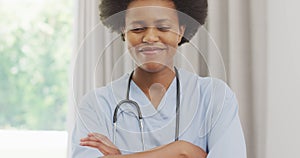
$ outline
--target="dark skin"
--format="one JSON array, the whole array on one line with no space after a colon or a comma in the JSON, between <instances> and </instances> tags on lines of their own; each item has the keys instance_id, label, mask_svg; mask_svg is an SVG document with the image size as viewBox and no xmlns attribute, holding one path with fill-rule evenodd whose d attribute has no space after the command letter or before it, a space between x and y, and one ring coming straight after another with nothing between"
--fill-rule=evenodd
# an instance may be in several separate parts
<instances>
[{"instance_id":1,"label":"dark skin","mask_svg":"<svg viewBox=\"0 0 300 158\"><path fill-rule=\"evenodd\" d=\"M172 67L171 69L165 66L164 70L155 73L151 72L144 71L143 69L139 68L136 69L133 76L133 80L139 87L144 93L152 103L155 108L157 108L157 107L160 102L166 91L169 87L175 76L175 73Z\"/></svg>"},{"instance_id":2,"label":"dark skin","mask_svg":"<svg viewBox=\"0 0 300 158\"><path fill-rule=\"evenodd\" d=\"M178 18L173 1L161 0L134 0L129 5L127 9L136 9L133 11L126 11L126 27L123 32L132 57L133 57L137 64L133 77L133 80L149 99L156 109L162 98L172 82L175 76L174 69L174 63L173 58L176 53L177 47L182 38L185 28L179 25ZM80 145L87 146L98 149L102 154L103 152L105 158L155 158L159 157L172 158L206 158L207 154L203 149L191 143L182 140L173 142L150 150L126 155L122 155L119 149L104 135L97 133L91 133L86 137L81 139ZM147 10L152 14L145 14L144 10L139 10L135 8L145 7L149 6L158 6L158 8L169 8L164 10L155 8Z\"/></svg>"},{"instance_id":3,"label":"dark skin","mask_svg":"<svg viewBox=\"0 0 300 158\"><path fill-rule=\"evenodd\" d=\"M104 156L104 158L155 158L159 157L174 158L205 158L207 155L202 149L188 142L184 141L178 141L159 147L154 149L143 152L135 153L136 154L122 155L114 155Z\"/></svg>"},{"instance_id":4,"label":"dark skin","mask_svg":"<svg viewBox=\"0 0 300 158\"><path fill-rule=\"evenodd\" d=\"M91 133L85 138L81 139L81 145L83 146L87 146L99 149L99 151L103 153L104 154L104 158L155 158L159 157L174 158L206 158L207 154L204 150L197 146L185 141L180 140L149 150L143 152L133 153L134 154L121 155L121 153L119 149L115 146L113 144L108 138L103 135L96 133Z\"/></svg>"}]
</instances>

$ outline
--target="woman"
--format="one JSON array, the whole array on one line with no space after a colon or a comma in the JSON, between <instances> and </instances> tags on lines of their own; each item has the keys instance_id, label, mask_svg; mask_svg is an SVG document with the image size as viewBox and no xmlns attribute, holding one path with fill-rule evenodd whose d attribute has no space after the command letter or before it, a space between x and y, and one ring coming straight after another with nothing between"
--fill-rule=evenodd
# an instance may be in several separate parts
<instances>
[{"instance_id":1,"label":"woman","mask_svg":"<svg viewBox=\"0 0 300 158\"><path fill-rule=\"evenodd\" d=\"M73 134L73 144L72 157L80 158L101 157L126 157L130 158L147 157L151 158L158 157L180 157L203 158L207 157L220 158L246 158L245 143L238 115L237 104L235 96L228 86L220 80L209 78L203 78L182 69L174 68L174 57L178 46L188 41L195 33L200 25L204 24L207 13L207 0L193 0L187 1L173 0L102 0L100 8L102 22L114 31L121 33L130 53L136 64L136 68L131 74L127 74L105 87L97 89L91 93L87 94L78 108L79 114ZM131 104L118 105L125 97L137 103L136 107ZM141 122L137 123L136 115L139 107L142 116ZM198 25L187 18L177 11L183 12L197 21ZM113 117L117 106L120 111L116 111L117 118ZM118 12L125 10L124 14ZM113 124L115 118L117 124ZM119 19L110 18L114 16Z\"/></svg>"}]
</instances>

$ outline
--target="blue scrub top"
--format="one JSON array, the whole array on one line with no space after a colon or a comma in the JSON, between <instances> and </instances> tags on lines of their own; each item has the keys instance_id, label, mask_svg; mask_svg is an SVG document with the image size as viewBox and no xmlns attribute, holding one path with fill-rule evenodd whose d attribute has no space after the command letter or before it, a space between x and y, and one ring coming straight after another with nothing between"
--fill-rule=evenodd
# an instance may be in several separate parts
<instances>
[{"instance_id":1,"label":"blue scrub top","mask_svg":"<svg viewBox=\"0 0 300 158\"><path fill-rule=\"evenodd\" d=\"M179 69L179 77L181 94L179 140L184 140L194 144L200 147L208 153L208 158L246 158L246 150L244 138L238 114L238 106L236 98L234 94L228 86L222 81L218 79L208 77L204 78L183 69ZM87 94L77 108L78 111L72 136L72 158L94 158L104 156L101 152L94 148L79 146L80 138L86 137L88 133L94 132L102 134L113 140L113 124L112 120L115 107L122 100L126 98L126 93L129 74L125 74L124 76L104 87L95 90ZM155 109L148 98L136 84L132 80L131 85L129 98L135 101L139 104L143 116L144 130L144 138L146 150L175 141L176 107L176 79L174 79L157 108ZM116 146L125 154L142 151L142 142L136 109L130 105L122 105L118 113L118 117L116 139Z\"/></svg>"}]
</instances>

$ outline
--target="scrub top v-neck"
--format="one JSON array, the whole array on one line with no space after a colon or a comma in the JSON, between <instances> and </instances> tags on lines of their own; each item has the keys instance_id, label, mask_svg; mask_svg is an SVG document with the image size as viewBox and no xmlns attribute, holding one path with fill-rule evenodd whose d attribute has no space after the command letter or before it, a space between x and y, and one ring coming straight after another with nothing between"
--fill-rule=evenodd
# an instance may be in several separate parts
<instances>
[{"instance_id":1,"label":"scrub top v-neck","mask_svg":"<svg viewBox=\"0 0 300 158\"><path fill-rule=\"evenodd\" d=\"M234 94L228 86L222 81L218 79L208 77L204 78L198 76L183 69L179 69L181 96L179 140L184 140L200 147L208 153L207 158L237 158L246 157L245 141L238 114L238 106L236 98ZM112 140L113 130L112 117L116 104L126 96L126 89L129 73L116 80L104 87L93 90L84 97L81 103L77 106L78 114L72 136L72 158L98 157L104 155L99 151L89 147L79 146L80 138L86 137L87 133L94 132L102 134ZM139 104L144 118L144 124L145 144L146 150L169 143L174 141L174 136L176 109L176 81L173 80L162 99L156 110L150 101L138 86L131 81L130 98ZM140 131L139 125L136 117L130 106L122 108L118 115L118 128L116 144L123 154L138 152L142 150L141 146Z\"/></svg>"}]
</instances>

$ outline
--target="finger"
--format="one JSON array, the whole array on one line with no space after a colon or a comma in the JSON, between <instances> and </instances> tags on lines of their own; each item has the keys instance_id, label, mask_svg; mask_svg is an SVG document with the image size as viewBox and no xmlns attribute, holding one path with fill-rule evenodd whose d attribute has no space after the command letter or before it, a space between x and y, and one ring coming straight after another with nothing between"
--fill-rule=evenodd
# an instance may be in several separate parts
<instances>
[{"instance_id":1,"label":"finger","mask_svg":"<svg viewBox=\"0 0 300 158\"><path fill-rule=\"evenodd\" d=\"M104 135L97 133L89 133L88 136L92 138L92 137L98 140L99 141L100 141L108 146L115 148L117 147Z\"/></svg>"},{"instance_id":2,"label":"finger","mask_svg":"<svg viewBox=\"0 0 300 158\"><path fill-rule=\"evenodd\" d=\"M109 143L112 145L113 144L109 142L111 141L105 136L101 134L95 133L89 133L87 137L79 139L81 140L79 141L88 141L90 140L103 142L110 144Z\"/></svg>"},{"instance_id":3,"label":"finger","mask_svg":"<svg viewBox=\"0 0 300 158\"><path fill-rule=\"evenodd\" d=\"M85 142L81 142L80 145L82 146L86 146L98 149L99 151L105 155L108 155L109 154L107 149L106 148L101 142L89 141L83 141Z\"/></svg>"},{"instance_id":4,"label":"finger","mask_svg":"<svg viewBox=\"0 0 300 158\"><path fill-rule=\"evenodd\" d=\"M80 141L86 141L90 140L90 137L84 137L86 138L81 138Z\"/></svg>"},{"instance_id":5,"label":"finger","mask_svg":"<svg viewBox=\"0 0 300 158\"><path fill-rule=\"evenodd\" d=\"M80 141L89 141L102 142L102 140L98 138L94 137L88 137L80 139Z\"/></svg>"},{"instance_id":6,"label":"finger","mask_svg":"<svg viewBox=\"0 0 300 158\"><path fill-rule=\"evenodd\" d=\"M98 133L89 133L88 136L92 136L102 138L106 138L106 136L102 134Z\"/></svg>"},{"instance_id":7,"label":"finger","mask_svg":"<svg viewBox=\"0 0 300 158\"><path fill-rule=\"evenodd\" d=\"M83 141L85 142L81 142L80 145L84 146L88 146L94 148L96 148L105 155L114 155L121 154L119 150L120 149L114 148L113 148L102 143L103 142L89 141Z\"/></svg>"},{"instance_id":8,"label":"finger","mask_svg":"<svg viewBox=\"0 0 300 158\"><path fill-rule=\"evenodd\" d=\"M91 141L82 141L84 142L80 142L80 145L84 146L88 146L92 147L97 148L100 146L103 146L101 142Z\"/></svg>"},{"instance_id":9,"label":"finger","mask_svg":"<svg viewBox=\"0 0 300 158\"><path fill-rule=\"evenodd\" d=\"M88 138L84 138L80 139L80 143L88 142L89 141L101 143L102 142L97 139L92 137L86 137Z\"/></svg>"},{"instance_id":10,"label":"finger","mask_svg":"<svg viewBox=\"0 0 300 158\"><path fill-rule=\"evenodd\" d=\"M111 139L109 139L104 135L97 133L89 133L88 136L88 140L92 140L97 142L102 143L103 146L98 146L98 148L101 148L102 152L106 152L112 155L116 155L121 154L120 150L109 140Z\"/></svg>"},{"instance_id":11,"label":"finger","mask_svg":"<svg viewBox=\"0 0 300 158\"><path fill-rule=\"evenodd\" d=\"M104 137L97 135L95 135L89 134L88 137L81 139L81 141L91 141L100 142L104 144L107 144L105 139L104 138Z\"/></svg>"}]
</instances>

